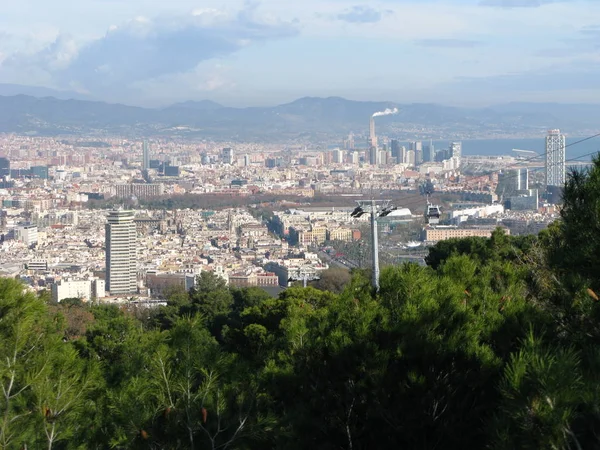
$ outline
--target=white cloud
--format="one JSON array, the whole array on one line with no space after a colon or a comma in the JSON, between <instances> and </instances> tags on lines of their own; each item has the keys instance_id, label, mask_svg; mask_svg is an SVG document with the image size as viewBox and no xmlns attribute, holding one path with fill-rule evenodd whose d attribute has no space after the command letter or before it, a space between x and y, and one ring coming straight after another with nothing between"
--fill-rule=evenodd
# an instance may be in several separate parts
<instances>
[{"instance_id":1,"label":"white cloud","mask_svg":"<svg viewBox=\"0 0 600 450\"><path fill-rule=\"evenodd\" d=\"M145 104L154 105L168 104L176 101L197 100L218 95L236 88L236 84L231 77L231 67L208 61L199 64L193 69L184 73L170 74L133 83L129 95L144 99Z\"/></svg>"},{"instance_id":2,"label":"white cloud","mask_svg":"<svg viewBox=\"0 0 600 450\"><path fill-rule=\"evenodd\" d=\"M113 89L123 90L134 83L192 71L200 62L229 55L244 47L256 42L293 36L298 32L293 24L284 21L264 23L256 13L256 6L248 3L244 8L232 14L227 14L212 10L205 10L182 16L164 16L150 19L141 15L119 26L111 27L105 35L77 48L74 40L60 34L56 40L42 50L28 55L16 53L5 59L0 66L0 75L14 75L27 70L46 80L52 79L53 85L61 87L75 84L97 93ZM220 84L213 79L208 85L216 87Z\"/></svg>"},{"instance_id":3,"label":"white cloud","mask_svg":"<svg viewBox=\"0 0 600 450\"><path fill-rule=\"evenodd\" d=\"M463 76L479 77L502 76L508 73L534 73L553 63L565 63L573 59L574 54L598 50L592 40L579 33L582 28L600 24L600 1L580 0L553 2L538 0L540 7L485 7L477 0L302 0L262 0L260 4L239 0L179 0L175 2L149 2L145 0L56 0L50 4L45 0L5 0L0 17L0 31L8 32L9 39L0 34L0 81L73 88L112 98L135 94L140 97L154 95L181 97L217 93L269 90L275 87L283 92L327 92L339 87L339 67L352 67L352 72L344 75L344 90L360 90L373 83L366 80L383 72L385 76L378 84L382 91L397 89L398 80L417 84L424 89ZM506 0L505 6L524 5L528 0ZM343 46L360 48L357 55ZM501 0L480 0L498 4ZM298 36L294 41L281 39Z\"/></svg>"}]
</instances>

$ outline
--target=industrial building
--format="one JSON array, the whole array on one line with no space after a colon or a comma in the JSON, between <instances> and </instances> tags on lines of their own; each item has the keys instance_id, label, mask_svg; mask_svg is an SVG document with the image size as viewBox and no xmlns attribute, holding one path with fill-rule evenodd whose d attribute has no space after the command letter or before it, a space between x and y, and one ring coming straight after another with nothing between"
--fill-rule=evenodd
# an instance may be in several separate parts
<instances>
[{"instance_id":1,"label":"industrial building","mask_svg":"<svg viewBox=\"0 0 600 450\"><path fill-rule=\"evenodd\" d=\"M164 194L164 185L161 183L152 183L148 184L138 183L133 183L129 184L121 184L114 186L114 195L118 198L127 199L132 197L143 198L147 198L160 196Z\"/></svg>"},{"instance_id":2,"label":"industrial building","mask_svg":"<svg viewBox=\"0 0 600 450\"><path fill-rule=\"evenodd\" d=\"M454 226L430 226L432 227L427 227L422 230L421 239L426 242L436 242L451 239L455 239L471 237L482 237L489 238L497 227L497 226L470 228L461 228ZM506 234L510 234L509 230L503 228Z\"/></svg>"}]
</instances>

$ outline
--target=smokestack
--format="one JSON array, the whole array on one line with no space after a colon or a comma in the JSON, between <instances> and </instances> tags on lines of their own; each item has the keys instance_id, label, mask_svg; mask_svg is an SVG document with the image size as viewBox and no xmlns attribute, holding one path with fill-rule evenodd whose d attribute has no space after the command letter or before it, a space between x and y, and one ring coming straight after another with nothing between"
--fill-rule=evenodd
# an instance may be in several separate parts
<instances>
[{"instance_id":1,"label":"smokestack","mask_svg":"<svg viewBox=\"0 0 600 450\"><path fill-rule=\"evenodd\" d=\"M374 113L372 117L377 117L396 114L398 113L398 108L392 108L394 109L387 108L386 110Z\"/></svg>"},{"instance_id":2,"label":"smokestack","mask_svg":"<svg viewBox=\"0 0 600 450\"><path fill-rule=\"evenodd\" d=\"M370 132L369 139L370 147L377 147L377 138L375 132L375 122L374 117L373 115L370 119Z\"/></svg>"},{"instance_id":3,"label":"smokestack","mask_svg":"<svg viewBox=\"0 0 600 450\"><path fill-rule=\"evenodd\" d=\"M369 145L372 149L377 147L377 138L375 132L375 117L397 114L398 112L398 108L394 108L392 109L388 108L386 110L374 113L371 117L370 122L370 128Z\"/></svg>"}]
</instances>

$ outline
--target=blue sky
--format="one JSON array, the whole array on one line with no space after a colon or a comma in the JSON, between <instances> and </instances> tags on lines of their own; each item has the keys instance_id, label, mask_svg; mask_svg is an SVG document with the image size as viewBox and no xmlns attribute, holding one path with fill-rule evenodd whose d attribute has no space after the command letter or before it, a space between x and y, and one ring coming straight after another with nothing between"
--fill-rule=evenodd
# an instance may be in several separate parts
<instances>
[{"instance_id":1,"label":"blue sky","mask_svg":"<svg viewBox=\"0 0 600 450\"><path fill-rule=\"evenodd\" d=\"M340 96L360 100L388 100L402 102L431 102L477 106L512 101L600 102L599 76L600 72L600 1L596 0L301 0L265 0L261 1L207 0L2 0L0 19L0 82L39 86L80 92L94 98L140 105L161 105L189 99L209 99L233 106L280 104L303 96Z\"/></svg>"}]
</instances>

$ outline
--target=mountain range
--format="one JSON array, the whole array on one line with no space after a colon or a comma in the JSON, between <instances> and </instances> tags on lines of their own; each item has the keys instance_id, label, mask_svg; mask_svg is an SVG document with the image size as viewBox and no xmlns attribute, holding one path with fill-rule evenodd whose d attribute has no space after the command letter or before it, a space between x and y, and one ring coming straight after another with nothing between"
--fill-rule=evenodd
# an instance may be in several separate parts
<instances>
[{"instance_id":1,"label":"mountain range","mask_svg":"<svg viewBox=\"0 0 600 450\"><path fill-rule=\"evenodd\" d=\"M164 108L146 108L79 99L26 95L0 95L0 132L11 132L36 135L65 135L116 134L133 137L148 136L184 136L222 140L260 140L319 139L338 138L350 132L361 135L368 133L369 119L373 113L390 108L399 108L398 114L377 118L377 131L408 139L428 135L434 138L458 137L484 137L504 135L538 136L548 128L561 128L573 135L595 129L600 111L600 105L586 104L512 103L482 108L466 108L429 104L401 104L393 102L354 101L336 97L325 98L305 97L289 103L271 107L257 107L239 108L227 107L208 100L178 103ZM3 84L0 93L11 92Z\"/></svg>"}]
</instances>

